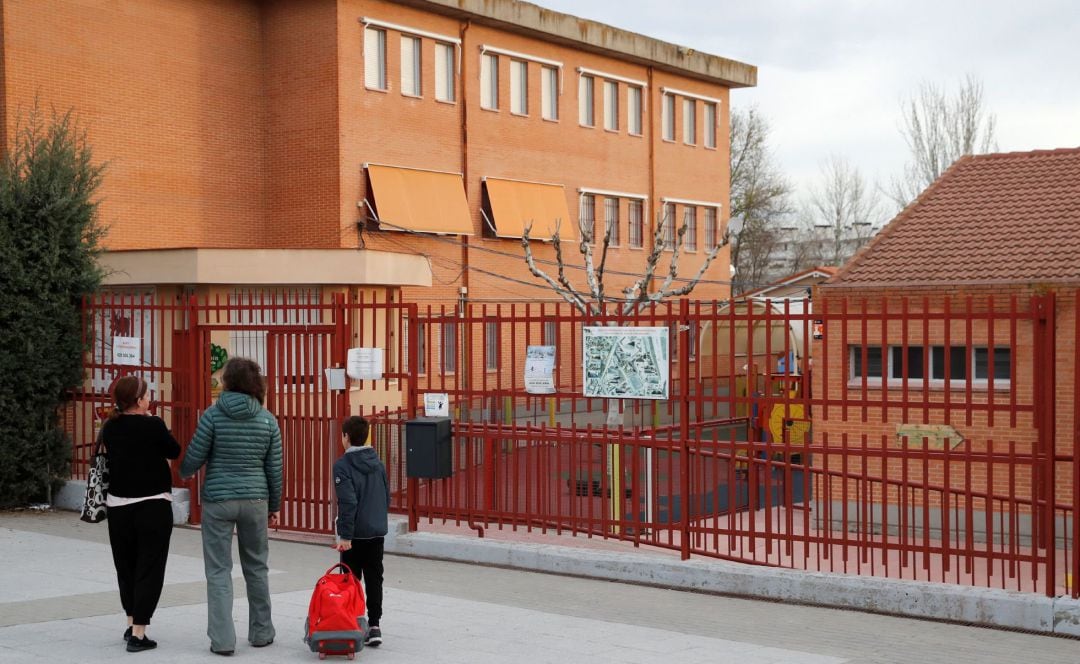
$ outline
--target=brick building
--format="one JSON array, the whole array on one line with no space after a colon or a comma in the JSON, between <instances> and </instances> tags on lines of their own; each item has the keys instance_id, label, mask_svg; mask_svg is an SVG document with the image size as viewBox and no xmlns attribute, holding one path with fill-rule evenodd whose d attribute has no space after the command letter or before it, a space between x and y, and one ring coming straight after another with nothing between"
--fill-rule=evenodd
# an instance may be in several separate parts
<instances>
[{"instance_id":1,"label":"brick building","mask_svg":"<svg viewBox=\"0 0 1080 664\"><path fill-rule=\"evenodd\" d=\"M823 338L814 343L813 358L831 358L814 377L813 394L827 402L814 415L814 441L870 450L862 459L866 473L898 485L912 477L939 488L903 498L893 489L884 502L950 504L950 491L962 486L975 487L957 503L976 516L969 526L984 537L986 532L1031 534L1031 513L1061 515L1045 505L1074 498L1077 394L1077 294L1080 283L1080 149L968 156L959 160L815 294L815 311L826 311ZM927 450L926 457L914 464L890 462L889 449ZM989 524L987 513L1021 513L1018 522ZM987 512L985 499L998 491L1002 498ZM1070 523L1057 523L1057 536L1070 533ZM924 514L916 509L911 522L920 522ZM849 313L857 322L844 323Z\"/></svg>"},{"instance_id":2,"label":"brick building","mask_svg":"<svg viewBox=\"0 0 1080 664\"><path fill-rule=\"evenodd\" d=\"M608 260L613 282L625 281L643 264L658 216L691 224L682 274L691 273L706 251L722 235L728 213L728 102L730 89L756 84L754 67L516 1L387 0L3 0L0 126L6 140L36 99L43 108L74 109L99 160L107 163L99 212L110 228L106 243L111 286L236 296L240 288L270 286L310 296L315 289L377 290L394 297L454 304L464 292L471 298L549 298L552 294L505 278L533 282L521 258L521 226L531 220L534 235L545 236L558 221L563 235L573 234L582 215L589 224L615 223L618 246ZM699 293L709 298L726 296L729 271L726 250L710 270ZM551 259L550 246L537 246L538 258Z\"/></svg>"}]
</instances>

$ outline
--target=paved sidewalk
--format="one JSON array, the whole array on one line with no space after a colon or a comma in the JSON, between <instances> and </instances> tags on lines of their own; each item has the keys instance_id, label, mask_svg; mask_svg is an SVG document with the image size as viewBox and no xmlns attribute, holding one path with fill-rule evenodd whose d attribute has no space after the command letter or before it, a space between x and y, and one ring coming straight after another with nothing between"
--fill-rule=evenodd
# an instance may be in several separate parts
<instances>
[{"instance_id":1,"label":"paved sidewalk","mask_svg":"<svg viewBox=\"0 0 1080 664\"><path fill-rule=\"evenodd\" d=\"M594 580L388 555L383 648L362 651L358 661L393 663L418 662L479 663L590 662L736 662L743 664L878 662L1080 663L1080 641L835 610L738 599ZM119 636L123 629L104 525L83 524L73 513L0 512L0 662L111 662L122 656L172 662L228 662L208 652L199 532L184 528L175 529L165 591L149 634L161 644L155 652L126 654ZM318 661L299 640L313 582L336 558L324 545L274 541L271 545L271 582L278 639L271 647L257 650L240 641L234 660L277 662ZM235 614L240 639L246 630L246 602L239 598ZM237 597L243 597L243 583L236 571Z\"/></svg>"}]
</instances>

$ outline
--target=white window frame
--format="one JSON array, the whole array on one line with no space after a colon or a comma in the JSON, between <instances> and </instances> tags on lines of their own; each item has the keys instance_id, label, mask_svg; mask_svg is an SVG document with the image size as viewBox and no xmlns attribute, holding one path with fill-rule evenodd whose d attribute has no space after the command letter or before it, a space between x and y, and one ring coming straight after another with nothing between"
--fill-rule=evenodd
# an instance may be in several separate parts
<instances>
[{"instance_id":1,"label":"white window frame","mask_svg":"<svg viewBox=\"0 0 1080 664\"><path fill-rule=\"evenodd\" d=\"M579 80L579 124L584 127L595 128L595 87L596 77L589 75L580 75Z\"/></svg>"},{"instance_id":2,"label":"white window frame","mask_svg":"<svg viewBox=\"0 0 1080 664\"><path fill-rule=\"evenodd\" d=\"M686 226L686 231L683 237L683 247L688 252L696 252L698 247L697 238L697 210L696 206L684 206L683 225Z\"/></svg>"},{"instance_id":3,"label":"white window frame","mask_svg":"<svg viewBox=\"0 0 1080 664\"><path fill-rule=\"evenodd\" d=\"M423 47L421 38L403 33L400 37L400 91L403 96L421 98L423 93L422 78Z\"/></svg>"},{"instance_id":4,"label":"white window frame","mask_svg":"<svg viewBox=\"0 0 1080 664\"><path fill-rule=\"evenodd\" d=\"M554 67L546 65L541 65L541 93L542 119L550 121L559 121L559 70Z\"/></svg>"},{"instance_id":5,"label":"white window frame","mask_svg":"<svg viewBox=\"0 0 1080 664\"><path fill-rule=\"evenodd\" d=\"M643 112L644 88L639 86L627 85L627 127L629 135L638 136L643 136Z\"/></svg>"},{"instance_id":6,"label":"white window frame","mask_svg":"<svg viewBox=\"0 0 1080 664\"><path fill-rule=\"evenodd\" d=\"M490 372L497 371L500 365L499 360L500 343L499 334L499 325L498 321L485 321L484 327L485 359L485 371Z\"/></svg>"},{"instance_id":7,"label":"white window frame","mask_svg":"<svg viewBox=\"0 0 1080 664\"><path fill-rule=\"evenodd\" d=\"M719 243L718 211L715 207L703 206L704 214L705 247L707 251L712 251Z\"/></svg>"},{"instance_id":8,"label":"white window frame","mask_svg":"<svg viewBox=\"0 0 1080 664\"><path fill-rule=\"evenodd\" d=\"M697 100L690 98L683 98L683 141L685 145L692 146L697 144L696 118Z\"/></svg>"},{"instance_id":9,"label":"white window frame","mask_svg":"<svg viewBox=\"0 0 1080 664\"><path fill-rule=\"evenodd\" d=\"M666 251L673 251L676 238L676 222L677 208L675 203L664 201L662 204L662 212L660 222L662 225L662 241L663 245L662 249Z\"/></svg>"},{"instance_id":10,"label":"white window frame","mask_svg":"<svg viewBox=\"0 0 1080 664\"><path fill-rule=\"evenodd\" d=\"M456 73L455 62L456 46L451 43L437 41L434 48L435 54L435 97L437 101L448 103L456 103Z\"/></svg>"},{"instance_id":11,"label":"white window frame","mask_svg":"<svg viewBox=\"0 0 1080 664\"><path fill-rule=\"evenodd\" d=\"M596 194L582 192L579 197L579 229L583 236L588 236L590 243L595 243L596 239L595 233L596 211ZM589 223L588 228L585 222Z\"/></svg>"},{"instance_id":12,"label":"white window frame","mask_svg":"<svg viewBox=\"0 0 1080 664\"><path fill-rule=\"evenodd\" d=\"M528 116L528 62L524 60L510 59L510 112L515 115Z\"/></svg>"},{"instance_id":13,"label":"white window frame","mask_svg":"<svg viewBox=\"0 0 1080 664\"><path fill-rule=\"evenodd\" d=\"M971 388L979 390L989 389L988 372L992 371L993 364L988 345L974 344L969 347L954 344L953 348L969 351L967 361L972 375ZM927 386L931 389L946 389L943 370L939 379L934 377L937 368L933 348L944 347L944 343L933 343L929 345L915 343L906 345L909 351L915 348L922 349L926 361L929 377L914 378L909 376L905 381L909 388L917 389ZM894 352L902 353L904 348L903 344L892 344L883 348L879 343L866 344L867 348L880 349L882 354L882 372L886 378L886 388L891 389L901 388L904 384L902 356L900 363L894 362ZM849 387L859 387L863 385L861 373L855 373L856 355L861 364L861 345L856 343L848 346L848 359L849 363L848 380ZM966 375L958 377L950 375L947 386L949 390L966 389L968 384ZM994 378L993 385L995 389L1011 389L1012 379L1011 374L1009 378ZM980 377L976 357L979 350L987 353L987 363ZM865 379L867 387L878 388L882 387L882 376L869 376ZM1006 351L1011 365L1012 347L996 345L993 350L997 352ZM917 367L922 370L922 362L918 362ZM912 367L909 363L909 374Z\"/></svg>"},{"instance_id":14,"label":"white window frame","mask_svg":"<svg viewBox=\"0 0 1080 664\"><path fill-rule=\"evenodd\" d=\"M364 32L365 88L370 90L389 91L389 83L387 73L387 30L382 28L365 26Z\"/></svg>"},{"instance_id":15,"label":"white window frame","mask_svg":"<svg viewBox=\"0 0 1080 664\"><path fill-rule=\"evenodd\" d=\"M481 56L481 93L480 100L481 108L485 110L499 111L499 66L500 56L495 53L483 52Z\"/></svg>"},{"instance_id":16,"label":"white window frame","mask_svg":"<svg viewBox=\"0 0 1080 664\"><path fill-rule=\"evenodd\" d=\"M440 357L443 373L448 374L456 373L458 354L458 323L443 319L440 323L441 328L440 333L441 338L440 349Z\"/></svg>"},{"instance_id":17,"label":"white window frame","mask_svg":"<svg viewBox=\"0 0 1080 664\"><path fill-rule=\"evenodd\" d=\"M715 103L709 102L704 102L703 120L704 126L704 147L708 149L717 149L718 107Z\"/></svg>"},{"instance_id":18,"label":"white window frame","mask_svg":"<svg viewBox=\"0 0 1080 664\"><path fill-rule=\"evenodd\" d=\"M618 82L610 80L603 80L603 87L604 109L604 126L605 130L615 132L619 131L619 105Z\"/></svg>"},{"instance_id":19,"label":"white window frame","mask_svg":"<svg viewBox=\"0 0 1080 664\"><path fill-rule=\"evenodd\" d=\"M675 99L674 95L664 94L661 99L662 133L662 140L669 142L675 142Z\"/></svg>"}]
</instances>

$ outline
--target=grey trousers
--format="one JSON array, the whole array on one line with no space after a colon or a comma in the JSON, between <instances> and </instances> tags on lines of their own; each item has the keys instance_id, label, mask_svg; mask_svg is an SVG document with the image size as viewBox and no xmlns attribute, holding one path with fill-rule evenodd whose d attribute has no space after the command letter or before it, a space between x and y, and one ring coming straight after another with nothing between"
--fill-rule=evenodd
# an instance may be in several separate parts
<instances>
[{"instance_id":1,"label":"grey trousers","mask_svg":"<svg viewBox=\"0 0 1080 664\"><path fill-rule=\"evenodd\" d=\"M232 616L233 600L232 569L232 534L235 527L238 539L240 561L245 581L249 608L248 642L255 644L265 644L276 636L271 617L271 602L268 579L268 508L266 500L230 500L221 502L205 502L202 508L202 537L205 572L207 583L208 621L207 631L213 651L235 650L236 634Z\"/></svg>"}]
</instances>

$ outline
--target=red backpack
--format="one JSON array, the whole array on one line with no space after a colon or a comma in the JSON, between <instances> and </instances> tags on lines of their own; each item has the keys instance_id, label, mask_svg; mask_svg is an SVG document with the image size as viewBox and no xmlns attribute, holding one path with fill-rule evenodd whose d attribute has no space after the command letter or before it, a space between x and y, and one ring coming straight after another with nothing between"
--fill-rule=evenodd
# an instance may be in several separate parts
<instances>
[{"instance_id":1,"label":"red backpack","mask_svg":"<svg viewBox=\"0 0 1080 664\"><path fill-rule=\"evenodd\" d=\"M304 639L312 651L320 653L320 658L330 655L347 655L351 660L354 653L362 649L368 629L365 596L359 580L345 564L340 563L331 567L317 582L310 601ZM344 573L334 573L340 567Z\"/></svg>"}]
</instances>

